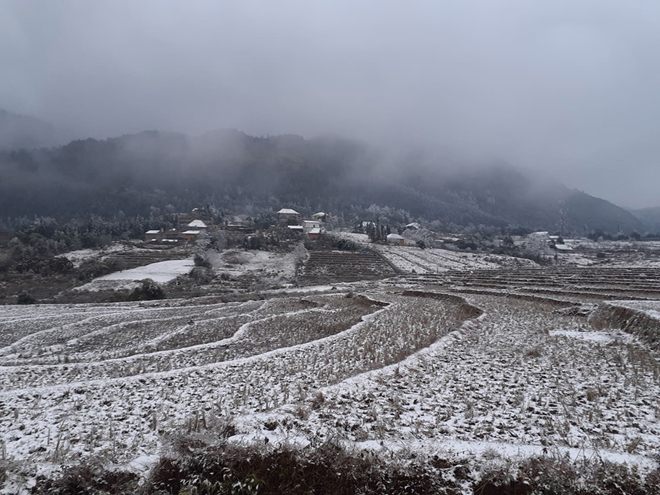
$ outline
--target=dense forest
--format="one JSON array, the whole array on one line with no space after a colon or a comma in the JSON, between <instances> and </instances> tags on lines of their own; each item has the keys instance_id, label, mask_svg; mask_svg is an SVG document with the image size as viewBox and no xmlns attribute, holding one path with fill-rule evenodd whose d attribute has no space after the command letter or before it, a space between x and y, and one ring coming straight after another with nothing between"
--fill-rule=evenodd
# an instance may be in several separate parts
<instances>
[{"instance_id":1,"label":"dense forest","mask_svg":"<svg viewBox=\"0 0 660 495\"><path fill-rule=\"evenodd\" d=\"M34 149L7 150L0 152L0 218L47 216L63 221L96 215L103 218L145 217L167 211L187 211L201 205L211 205L229 212L254 214L277 210L283 206L296 208L303 212L324 211L337 215L366 216L373 205L403 211L411 218L437 222L444 227L482 225L504 229L512 226L577 233L599 230L613 233L649 230L640 220L627 211L608 202L556 183L542 181L502 164L473 166L447 161L424 152L384 153L358 141L331 136L309 139L291 135L255 137L233 130L223 130L196 137L153 131L104 140L89 139L74 141L64 146Z\"/></svg>"}]
</instances>

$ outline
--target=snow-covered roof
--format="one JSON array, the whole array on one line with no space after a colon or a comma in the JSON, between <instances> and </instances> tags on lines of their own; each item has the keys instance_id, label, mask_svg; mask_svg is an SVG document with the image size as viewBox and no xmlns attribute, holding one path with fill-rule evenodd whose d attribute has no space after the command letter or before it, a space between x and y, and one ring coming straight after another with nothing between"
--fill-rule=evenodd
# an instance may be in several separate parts
<instances>
[{"instance_id":1,"label":"snow-covered roof","mask_svg":"<svg viewBox=\"0 0 660 495\"><path fill-rule=\"evenodd\" d=\"M324 212L318 212L312 215L313 218L322 217L326 215L326 213Z\"/></svg>"},{"instance_id":2,"label":"snow-covered roof","mask_svg":"<svg viewBox=\"0 0 660 495\"><path fill-rule=\"evenodd\" d=\"M309 234L321 234L322 232L320 228L314 228L309 231Z\"/></svg>"},{"instance_id":3,"label":"snow-covered roof","mask_svg":"<svg viewBox=\"0 0 660 495\"><path fill-rule=\"evenodd\" d=\"M276 213L280 214L299 215L299 212L295 211L296 210L286 208L282 208Z\"/></svg>"},{"instance_id":4,"label":"snow-covered roof","mask_svg":"<svg viewBox=\"0 0 660 495\"><path fill-rule=\"evenodd\" d=\"M417 229L421 228L421 226L420 224L416 222L413 222L406 225L406 228Z\"/></svg>"},{"instance_id":5,"label":"snow-covered roof","mask_svg":"<svg viewBox=\"0 0 660 495\"><path fill-rule=\"evenodd\" d=\"M303 226L297 225L289 225L288 228L292 230L303 230Z\"/></svg>"},{"instance_id":6,"label":"snow-covered roof","mask_svg":"<svg viewBox=\"0 0 660 495\"><path fill-rule=\"evenodd\" d=\"M146 234L151 235L160 233L160 230L148 230L146 233Z\"/></svg>"},{"instance_id":7,"label":"snow-covered roof","mask_svg":"<svg viewBox=\"0 0 660 495\"><path fill-rule=\"evenodd\" d=\"M555 244L555 248L560 251L573 251L573 248L564 244Z\"/></svg>"},{"instance_id":8,"label":"snow-covered roof","mask_svg":"<svg viewBox=\"0 0 660 495\"><path fill-rule=\"evenodd\" d=\"M387 235L387 239L390 240L404 240L404 237L401 236L397 234L392 234L394 233Z\"/></svg>"},{"instance_id":9,"label":"snow-covered roof","mask_svg":"<svg viewBox=\"0 0 660 495\"><path fill-rule=\"evenodd\" d=\"M188 230L181 233L183 234L196 235L200 234L200 231L198 230Z\"/></svg>"},{"instance_id":10,"label":"snow-covered roof","mask_svg":"<svg viewBox=\"0 0 660 495\"><path fill-rule=\"evenodd\" d=\"M194 220L187 224L188 227L197 228L207 228L207 224L201 220Z\"/></svg>"},{"instance_id":11,"label":"snow-covered roof","mask_svg":"<svg viewBox=\"0 0 660 495\"><path fill-rule=\"evenodd\" d=\"M309 225L320 225L320 222L315 220L303 220L303 223Z\"/></svg>"}]
</instances>

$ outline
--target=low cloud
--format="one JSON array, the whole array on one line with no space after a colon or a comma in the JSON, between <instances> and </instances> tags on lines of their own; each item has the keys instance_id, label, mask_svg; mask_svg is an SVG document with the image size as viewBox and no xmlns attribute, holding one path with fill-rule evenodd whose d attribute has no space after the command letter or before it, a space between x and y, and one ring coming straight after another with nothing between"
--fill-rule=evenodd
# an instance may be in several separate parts
<instances>
[{"instance_id":1,"label":"low cloud","mask_svg":"<svg viewBox=\"0 0 660 495\"><path fill-rule=\"evenodd\" d=\"M154 128L195 133L231 126L256 135L294 133L308 137L331 132L370 141L377 145L393 144L434 147L474 161L505 160L519 166L539 170L571 185L624 205L637 207L658 204L655 184L660 180L658 129L660 125L660 66L657 61L660 38L660 5L656 2L583 1L529 2L524 0L444 2L345 1L329 2L177 2L173 1L51 2L12 0L0 5L0 58L4 70L0 85L0 107L45 119L80 136L107 137Z\"/></svg>"}]
</instances>

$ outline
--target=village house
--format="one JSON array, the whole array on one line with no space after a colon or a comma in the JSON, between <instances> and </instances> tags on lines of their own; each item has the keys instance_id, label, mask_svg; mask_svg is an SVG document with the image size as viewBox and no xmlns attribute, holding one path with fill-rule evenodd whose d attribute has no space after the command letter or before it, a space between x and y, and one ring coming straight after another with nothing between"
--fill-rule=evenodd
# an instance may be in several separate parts
<instances>
[{"instance_id":1,"label":"village house","mask_svg":"<svg viewBox=\"0 0 660 495\"><path fill-rule=\"evenodd\" d=\"M163 238L163 231L161 230L149 230L145 232L145 242L160 242Z\"/></svg>"},{"instance_id":2,"label":"village house","mask_svg":"<svg viewBox=\"0 0 660 495\"><path fill-rule=\"evenodd\" d=\"M323 224L319 221L311 220L303 220L302 224L304 233L309 233L314 229L321 229Z\"/></svg>"},{"instance_id":3,"label":"village house","mask_svg":"<svg viewBox=\"0 0 660 495\"><path fill-rule=\"evenodd\" d=\"M313 240L314 239L319 239L323 233L323 230L320 228L314 228L307 232L307 234L308 238Z\"/></svg>"},{"instance_id":4,"label":"village house","mask_svg":"<svg viewBox=\"0 0 660 495\"><path fill-rule=\"evenodd\" d=\"M574 252L573 248L567 245L563 244L555 244L552 246L557 252L564 253L570 253Z\"/></svg>"},{"instance_id":5,"label":"village house","mask_svg":"<svg viewBox=\"0 0 660 495\"><path fill-rule=\"evenodd\" d=\"M253 232L252 224L250 220L248 215L243 214L239 215L226 216L225 220L225 228L230 231L236 231Z\"/></svg>"},{"instance_id":6,"label":"village house","mask_svg":"<svg viewBox=\"0 0 660 495\"><path fill-rule=\"evenodd\" d=\"M191 229L206 229L208 228L207 224L203 221L198 219L196 219L187 224L187 227Z\"/></svg>"},{"instance_id":7,"label":"village house","mask_svg":"<svg viewBox=\"0 0 660 495\"><path fill-rule=\"evenodd\" d=\"M300 213L292 209L282 208L277 213L279 221L287 223L296 223L300 222Z\"/></svg>"},{"instance_id":8,"label":"village house","mask_svg":"<svg viewBox=\"0 0 660 495\"><path fill-rule=\"evenodd\" d=\"M159 230L153 229L155 230L148 230L145 234L145 242L156 243L177 243L180 238L180 233L176 229L172 229L165 231L161 229Z\"/></svg>"},{"instance_id":9,"label":"village house","mask_svg":"<svg viewBox=\"0 0 660 495\"><path fill-rule=\"evenodd\" d=\"M200 232L200 230L186 230L180 234L180 238L184 240L191 241L196 241L199 236Z\"/></svg>"},{"instance_id":10,"label":"village house","mask_svg":"<svg viewBox=\"0 0 660 495\"><path fill-rule=\"evenodd\" d=\"M396 234L392 233L388 235L387 236L387 240L388 244L404 245L405 241L404 237L401 237L403 236Z\"/></svg>"},{"instance_id":11,"label":"village house","mask_svg":"<svg viewBox=\"0 0 660 495\"><path fill-rule=\"evenodd\" d=\"M175 229L170 229L166 231L163 234L162 242L167 243L174 243L178 242L180 233Z\"/></svg>"}]
</instances>

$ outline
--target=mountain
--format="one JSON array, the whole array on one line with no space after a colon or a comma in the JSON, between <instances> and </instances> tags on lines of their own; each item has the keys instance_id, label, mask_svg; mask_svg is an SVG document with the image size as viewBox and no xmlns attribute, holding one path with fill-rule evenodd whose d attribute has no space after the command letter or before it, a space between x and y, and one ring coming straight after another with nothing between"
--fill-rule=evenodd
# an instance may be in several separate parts
<instances>
[{"instance_id":1,"label":"mountain","mask_svg":"<svg viewBox=\"0 0 660 495\"><path fill-rule=\"evenodd\" d=\"M64 144L66 140L63 132L59 130L50 124L32 117L16 114L0 109L0 150L8 150L31 149L43 147L47 147Z\"/></svg>"},{"instance_id":2,"label":"mountain","mask_svg":"<svg viewBox=\"0 0 660 495\"><path fill-rule=\"evenodd\" d=\"M181 212L203 204L214 204L220 208L255 213L277 210L282 206L292 206L304 212L322 210L344 215L348 221L377 216L399 221L405 218L422 218L439 221L447 227L483 224L498 227L514 225L537 229L582 233L586 230L601 229L608 232L644 230L643 224L630 213L606 201L556 183L548 183L501 164L468 168L425 153L410 153L391 157L359 141L330 136L308 139L293 135L254 137L235 130L222 130L195 137L152 131L105 140L86 139L49 149L0 152L0 216L41 215L68 218L92 213L107 217L118 213L147 215L151 211L172 205Z\"/></svg>"},{"instance_id":3,"label":"mountain","mask_svg":"<svg viewBox=\"0 0 660 495\"><path fill-rule=\"evenodd\" d=\"M649 230L654 233L660 233L660 207L651 207L647 208L639 209L635 210L631 210L631 213L648 227Z\"/></svg>"}]
</instances>

